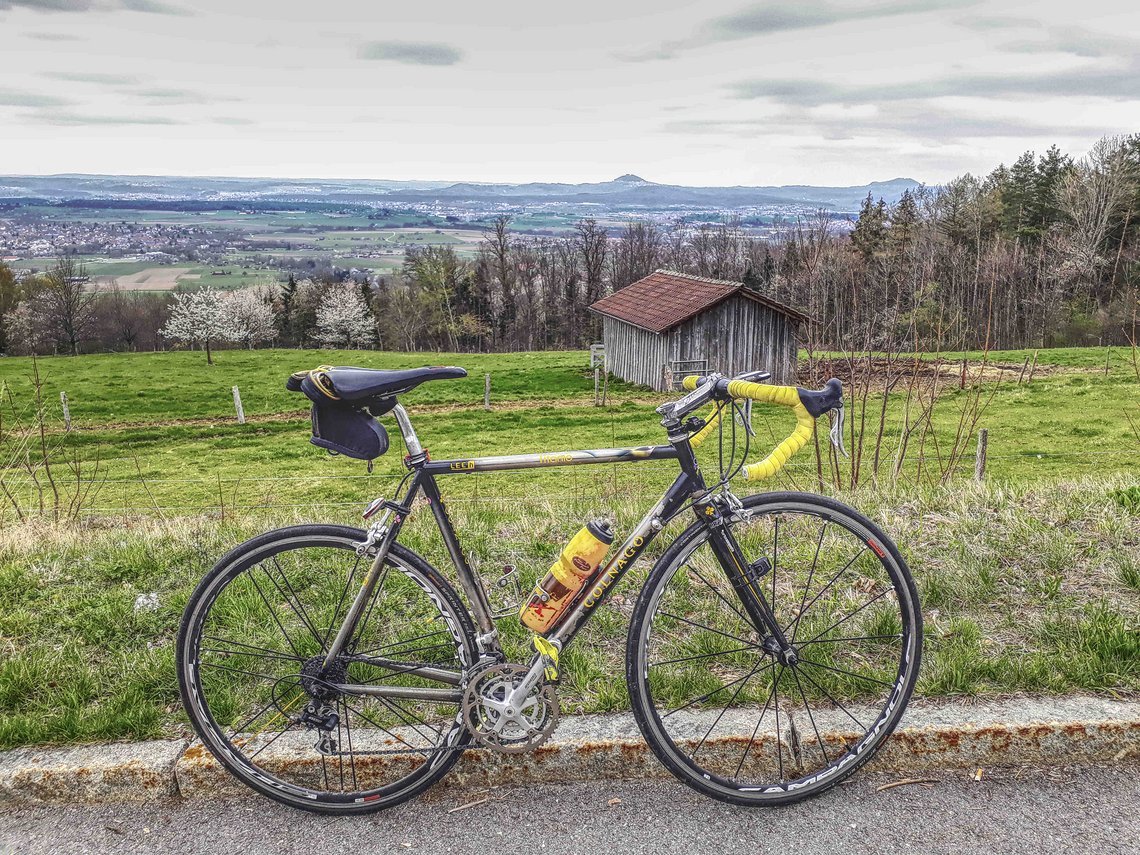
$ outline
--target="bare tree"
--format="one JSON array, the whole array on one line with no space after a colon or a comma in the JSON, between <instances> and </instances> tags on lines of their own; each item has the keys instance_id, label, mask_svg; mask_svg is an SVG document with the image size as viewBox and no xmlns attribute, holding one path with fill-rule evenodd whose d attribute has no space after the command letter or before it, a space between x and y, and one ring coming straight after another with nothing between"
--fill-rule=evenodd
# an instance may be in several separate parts
<instances>
[{"instance_id":1,"label":"bare tree","mask_svg":"<svg viewBox=\"0 0 1140 855\"><path fill-rule=\"evenodd\" d=\"M36 311L42 313L45 328L51 329L66 346L71 355L78 355L80 342L86 339L94 326L97 286L91 285L84 267L68 256L61 256L42 279L35 303Z\"/></svg>"}]
</instances>

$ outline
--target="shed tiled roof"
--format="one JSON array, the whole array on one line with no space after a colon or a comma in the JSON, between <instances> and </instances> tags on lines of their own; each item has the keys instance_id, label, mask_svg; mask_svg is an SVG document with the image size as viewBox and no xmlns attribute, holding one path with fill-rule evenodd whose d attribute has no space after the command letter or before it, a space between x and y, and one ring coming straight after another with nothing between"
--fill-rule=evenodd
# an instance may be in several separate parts
<instances>
[{"instance_id":1,"label":"shed tiled roof","mask_svg":"<svg viewBox=\"0 0 1140 855\"><path fill-rule=\"evenodd\" d=\"M662 333L713 307L735 294L754 300L796 321L805 321L809 318L803 313L770 299L736 282L706 278L664 270L657 271L596 302L589 307L594 312L621 320L655 333Z\"/></svg>"}]
</instances>

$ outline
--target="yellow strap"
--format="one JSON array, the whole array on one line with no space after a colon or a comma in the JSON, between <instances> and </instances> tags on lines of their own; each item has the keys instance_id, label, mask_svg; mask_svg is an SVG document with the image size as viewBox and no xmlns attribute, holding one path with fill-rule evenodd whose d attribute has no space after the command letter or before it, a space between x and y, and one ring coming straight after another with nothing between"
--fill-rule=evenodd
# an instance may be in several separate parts
<instances>
[{"instance_id":1,"label":"yellow strap","mask_svg":"<svg viewBox=\"0 0 1140 855\"><path fill-rule=\"evenodd\" d=\"M546 660L545 673L546 678L552 681L558 679L559 655L559 648L554 644L545 638L535 635L533 638L533 644L537 652Z\"/></svg>"},{"instance_id":2,"label":"yellow strap","mask_svg":"<svg viewBox=\"0 0 1140 855\"><path fill-rule=\"evenodd\" d=\"M308 372L309 377L317 388L328 397L334 400L339 400L340 396L336 394L326 373L327 371L331 370L332 366L322 365Z\"/></svg>"},{"instance_id":3,"label":"yellow strap","mask_svg":"<svg viewBox=\"0 0 1140 855\"><path fill-rule=\"evenodd\" d=\"M773 403L791 408L796 415L797 425L793 432L762 460L744 467L743 473L746 480L758 480L770 478L780 471L791 456L801 449L812 438L815 427L815 420L800 401L797 388L793 386L776 386L732 379L728 385L728 393L735 398L749 398L760 403Z\"/></svg>"}]
</instances>

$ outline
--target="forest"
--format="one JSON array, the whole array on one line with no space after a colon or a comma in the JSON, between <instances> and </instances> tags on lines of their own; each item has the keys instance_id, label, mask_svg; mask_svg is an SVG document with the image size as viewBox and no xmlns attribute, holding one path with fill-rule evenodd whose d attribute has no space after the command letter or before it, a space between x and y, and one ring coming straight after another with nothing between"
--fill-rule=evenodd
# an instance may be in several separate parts
<instances>
[{"instance_id":1,"label":"forest","mask_svg":"<svg viewBox=\"0 0 1140 855\"><path fill-rule=\"evenodd\" d=\"M1126 344L1135 340L1140 284L1140 139L1139 135L1103 139L1079 160L1053 147L1041 155L1030 152L982 177L967 174L936 188L908 191L894 204L868 196L849 228L824 211L786 223L774 240L752 237L734 216L710 223L633 221L615 231L587 218L566 235L537 237L512 230L510 216L497 217L471 259L446 246L412 247L398 274L352 280L346 275L263 284L243 292L197 300L195 316L184 297L85 287L81 268L64 258L49 273L18 280L0 264L0 309L4 353L69 353L228 346L373 347L390 350L494 352L578 348L599 339L599 322L587 309L593 302L659 268L737 281L806 312L814 321L801 334L807 349L955 350Z\"/></svg>"}]
</instances>

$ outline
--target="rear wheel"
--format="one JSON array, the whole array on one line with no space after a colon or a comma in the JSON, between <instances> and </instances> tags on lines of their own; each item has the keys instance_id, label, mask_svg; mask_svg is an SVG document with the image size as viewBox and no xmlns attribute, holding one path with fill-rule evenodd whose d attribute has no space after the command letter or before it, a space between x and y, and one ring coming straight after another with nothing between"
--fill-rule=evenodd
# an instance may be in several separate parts
<instances>
[{"instance_id":1,"label":"rear wheel","mask_svg":"<svg viewBox=\"0 0 1140 855\"><path fill-rule=\"evenodd\" d=\"M177 660L183 702L193 726L214 756L235 776L257 791L289 805L326 813L357 813L392 806L419 794L447 772L470 739L461 722L459 686L475 655L472 621L455 592L437 571L415 553L393 544L374 593L342 655L327 669L324 656L373 560L356 553L356 545L366 538L361 530L339 526L313 525L280 529L251 540L227 554L201 582L188 603L179 634ZM334 688L347 685L378 685L442 692L434 699L368 696Z\"/></svg>"},{"instance_id":2,"label":"rear wheel","mask_svg":"<svg viewBox=\"0 0 1140 855\"><path fill-rule=\"evenodd\" d=\"M843 780L871 757L896 726L913 689L920 663L922 623L916 589L907 567L893 543L871 521L839 502L808 494L778 493L748 497L731 530L760 576L757 582L794 653L783 655L769 633L756 630L715 557L702 524L690 527L669 547L653 569L634 610L627 645L627 678L634 714L648 742L661 761L683 782L716 799L746 805L783 804L822 792Z\"/></svg>"}]
</instances>

